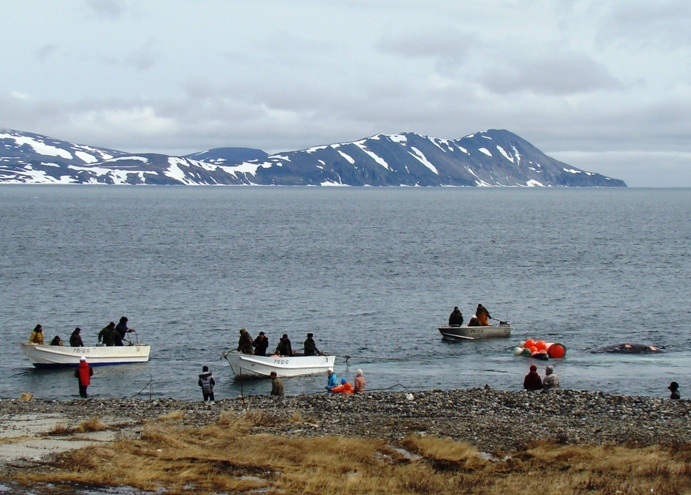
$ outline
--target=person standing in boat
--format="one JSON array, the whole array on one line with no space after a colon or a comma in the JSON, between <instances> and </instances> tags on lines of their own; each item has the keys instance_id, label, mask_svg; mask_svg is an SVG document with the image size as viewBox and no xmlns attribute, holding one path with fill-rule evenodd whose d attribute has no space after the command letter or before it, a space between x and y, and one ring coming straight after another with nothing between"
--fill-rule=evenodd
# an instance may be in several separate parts
<instances>
[{"instance_id":1,"label":"person standing in boat","mask_svg":"<svg viewBox=\"0 0 691 495\"><path fill-rule=\"evenodd\" d=\"M272 387L270 395L284 397L284 385L282 379L278 377L276 372L272 371L270 374L272 381Z\"/></svg>"},{"instance_id":2,"label":"person standing in boat","mask_svg":"<svg viewBox=\"0 0 691 495\"><path fill-rule=\"evenodd\" d=\"M461 326L463 323L463 316L461 312L457 306L455 306L452 312L449 317L449 326Z\"/></svg>"},{"instance_id":3,"label":"person standing in boat","mask_svg":"<svg viewBox=\"0 0 691 495\"><path fill-rule=\"evenodd\" d=\"M214 394L215 380L212 375L212 372L209 371L208 366L203 366L202 372L199 376L198 385L201 387L204 401L214 402L215 400Z\"/></svg>"},{"instance_id":4,"label":"person standing in boat","mask_svg":"<svg viewBox=\"0 0 691 495\"><path fill-rule=\"evenodd\" d=\"M135 331L134 329L130 329L127 325L128 319L124 315L120 319L118 324L115 329L118 335L115 340L115 345L123 346L123 342L126 338L126 334Z\"/></svg>"},{"instance_id":5,"label":"person standing in boat","mask_svg":"<svg viewBox=\"0 0 691 495\"><path fill-rule=\"evenodd\" d=\"M313 338L313 333L308 333L307 338L304 343L304 356L321 356L322 354L317 348L315 342Z\"/></svg>"},{"instance_id":6,"label":"person standing in boat","mask_svg":"<svg viewBox=\"0 0 691 495\"><path fill-rule=\"evenodd\" d=\"M115 336L117 333L115 330L115 323L111 321L110 323L99 332L98 338L98 342L103 344L107 346L111 346L115 345Z\"/></svg>"},{"instance_id":7,"label":"person standing in boat","mask_svg":"<svg viewBox=\"0 0 691 495\"><path fill-rule=\"evenodd\" d=\"M292 345L290 340L287 334L283 334L276 349L275 353L281 356L293 356L295 355L292 349Z\"/></svg>"},{"instance_id":8,"label":"person standing in boat","mask_svg":"<svg viewBox=\"0 0 691 495\"><path fill-rule=\"evenodd\" d=\"M33 330L30 336L29 340L29 344L34 344L43 345L44 343L44 338L41 324L37 324L35 328Z\"/></svg>"},{"instance_id":9,"label":"person standing in boat","mask_svg":"<svg viewBox=\"0 0 691 495\"><path fill-rule=\"evenodd\" d=\"M260 330L258 337L253 341L252 345L254 348L254 355L262 356L266 356L266 351L269 345L269 341L264 332Z\"/></svg>"},{"instance_id":10,"label":"person standing in boat","mask_svg":"<svg viewBox=\"0 0 691 495\"><path fill-rule=\"evenodd\" d=\"M250 334L245 328L241 328L239 332L240 332L240 336L238 345L237 350L245 354L253 354L252 343L253 345L253 340Z\"/></svg>"},{"instance_id":11,"label":"person standing in boat","mask_svg":"<svg viewBox=\"0 0 691 495\"><path fill-rule=\"evenodd\" d=\"M482 304L478 304L475 314L479 322L479 326L490 326L488 321L491 317L488 311Z\"/></svg>"},{"instance_id":12,"label":"person standing in boat","mask_svg":"<svg viewBox=\"0 0 691 495\"><path fill-rule=\"evenodd\" d=\"M75 347L80 347L84 346L82 339L80 334L81 330L79 327L76 327L74 331L72 333L69 340L70 344L70 346Z\"/></svg>"},{"instance_id":13,"label":"person standing in boat","mask_svg":"<svg viewBox=\"0 0 691 495\"><path fill-rule=\"evenodd\" d=\"M79 393L82 398L87 398L87 388L90 384L90 377L93 376L93 370L88 364L85 357L82 356L76 371L75 370L74 376L78 378L79 388Z\"/></svg>"}]
</instances>

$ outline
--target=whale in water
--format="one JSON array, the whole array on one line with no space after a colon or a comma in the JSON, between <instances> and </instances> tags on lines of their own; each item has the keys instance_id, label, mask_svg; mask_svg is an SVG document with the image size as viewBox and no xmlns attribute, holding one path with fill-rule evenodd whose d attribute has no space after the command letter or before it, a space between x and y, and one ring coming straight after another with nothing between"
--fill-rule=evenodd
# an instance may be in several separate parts
<instances>
[{"instance_id":1,"label":"whale in water","mask_svg":"<svg viewBox=\"0 0 691 495\"><path fill-rule=\"evenodd\" d=\"M605 346L591 351L593 353L612 353L637 354L660 353L666 352L663 347L637 343L622 343L618 344Z\"/></svg>"}]
</instances>

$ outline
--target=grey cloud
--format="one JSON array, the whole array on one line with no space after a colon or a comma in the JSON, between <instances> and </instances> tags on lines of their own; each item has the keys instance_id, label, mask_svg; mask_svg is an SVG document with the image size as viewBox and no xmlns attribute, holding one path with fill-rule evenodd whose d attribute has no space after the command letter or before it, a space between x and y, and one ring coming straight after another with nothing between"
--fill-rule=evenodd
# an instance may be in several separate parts
<instances>
[{"instance_id":1,"label":"grey cloud","mask_svg":"<svg viewBox=\"0 0 691 495\"><path fill-rule=\"evenodd\" d=\"M126 6L124 0L86 0L86 4L91 11L95 13L99 17L113 19L119 18L126 10Z\"/></svg>"}]
</instances>

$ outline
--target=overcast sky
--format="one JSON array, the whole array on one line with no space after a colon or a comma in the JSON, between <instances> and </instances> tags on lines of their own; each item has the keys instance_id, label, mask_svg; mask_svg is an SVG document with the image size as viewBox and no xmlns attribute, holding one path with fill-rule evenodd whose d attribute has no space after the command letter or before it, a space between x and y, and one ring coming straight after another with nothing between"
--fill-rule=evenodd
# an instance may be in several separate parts
<instances>
[{"instance_id":1,"label":"overcast sky","mask_svg":"<svg viewBox=\"0 0 691 495\"><path fill-rule=\"evenodd\" d=\"M4 2L0 22L3 50L0 59L0 127L38 133L75 142L132 152L186 153L227 146L259 148L271 153L358 139L379 133L412 132L451 140L490 128L511 130L551 156L577 167L625 180L629 186L691 186L691 2L684 0L656 1L650 0L595 1L329 0L13 0Z\"/></svg>"}]
</instances>

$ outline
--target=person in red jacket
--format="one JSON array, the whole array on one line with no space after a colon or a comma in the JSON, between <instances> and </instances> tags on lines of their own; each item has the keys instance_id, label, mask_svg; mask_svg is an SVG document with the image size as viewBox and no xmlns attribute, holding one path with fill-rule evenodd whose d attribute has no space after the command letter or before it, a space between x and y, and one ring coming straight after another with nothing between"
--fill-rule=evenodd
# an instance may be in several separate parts
<instances>
[{"instance_id":1,"label":"person in red jacket","mask_svg":"<svg viewBox=\"0 0 691 495\"><path fill-rule=\"evenodd\" d=\"M542 380L540 376L537 372L537 367L531 364L529 373L525 376L524 381L524 389L533 391L536 390L542 390L543 386Z\"/></svg>"},{"instance_id":2,"label":"person in red jacket","mask_svg":"<svg viewBox=\"0 0 691 495\"><path fill-rule=\"evenodd\" d=\"M88 364L85 357L81 357L78 367L74 374L75 377L78 378L80 396L83 398L87 398L87 388L90 383L90 378L93 374L93 370Z\"/></svg>"},{"instance_id":3,"label":"person in red jacket","mask_svg":"<svg viewBox=\"0 0 691 495\"><path fill-rule=\"evenodd\" d=\"M331 388L331 392L334 393L353 394L354 390L352 386L347 380L346 378L342 378L341 381L341 385Z\"/></svg>"}]
</instances>

